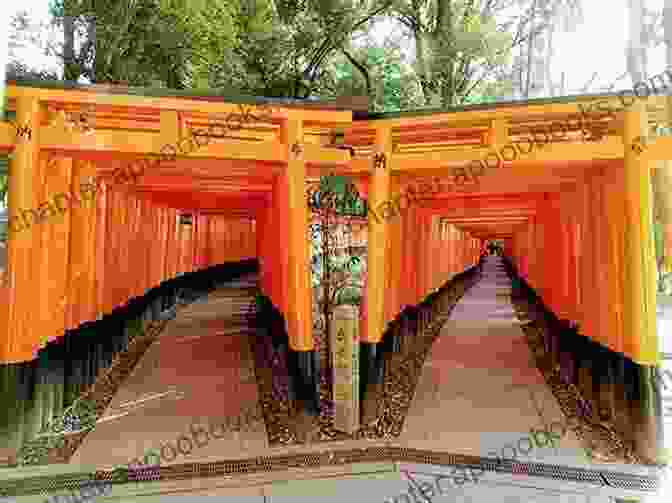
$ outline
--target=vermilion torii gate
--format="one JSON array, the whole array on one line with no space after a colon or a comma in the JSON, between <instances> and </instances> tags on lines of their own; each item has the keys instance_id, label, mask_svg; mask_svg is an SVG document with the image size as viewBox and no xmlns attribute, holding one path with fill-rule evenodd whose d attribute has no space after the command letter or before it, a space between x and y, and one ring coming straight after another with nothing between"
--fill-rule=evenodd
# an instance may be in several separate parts
<instances>
[{"instance_id":1,"label":"vermilion torii gate","mask_svg":"<svg viewBox=\"0 0 672 503\"><path fill-rule=\"evenodd\" d=\"M595 114L590 123L602 131L600 140L586 142L580 124L568 127L565 135L480 173L479 185L461 184L465 165L527 140L530 128L566 121L578 114L577 103L595 99L584 97L418 113L367 115L328 105L258 99L237 100L172 92L170 96L102 86L74 87L11 85L7 88L8 107L17 125L31 127L32 136L19 136L10 122L0 123L0 151L13 154L9 202L10 220L26 209L38 208L56 192L74 193L82 182L96 180L99 189L90 207L76 207L19 233L9 232L8 262L0 289L0 361L17 363L30 361L46 342L87 321L97 319L167 279L229 260L259 259L261 289L284 316L291 349L297 353L302 372L310 372L312 347L306 183L330 173L349 176L369 201L367 323L361 342L372 347L380 343L387 326L406 305L415 305L455 275L476 264L484 239L504 239L507 257L557 316L579 326L582 335L635 362L644 374L659 363L655 319L655 263L651 232L650 171L672 156L670 137L651 139L642 153L630 146L666 113L662 98L652 97L621 112ZM230 122L237 113L237 127L198 148L180 150L130 184L116 184L112 174L124 162L158 155L166 145L181 146L194 131L203 131L211 121ZM440 190L419 191L396 211L388 205L409 187L423 180L437 182ZM72 113L87 113L94 130L82 131L68 120ZM335 128L345 129L345 142L355 153L328 145ZM193 214L195 225L185 230L178 218L184 211ZM273 105L264 122L256 119L262 103ZM374 163L375 155L385 155L384 167ZM241 116L254 117L243 124Z\"/></svg>"}]
</instances>

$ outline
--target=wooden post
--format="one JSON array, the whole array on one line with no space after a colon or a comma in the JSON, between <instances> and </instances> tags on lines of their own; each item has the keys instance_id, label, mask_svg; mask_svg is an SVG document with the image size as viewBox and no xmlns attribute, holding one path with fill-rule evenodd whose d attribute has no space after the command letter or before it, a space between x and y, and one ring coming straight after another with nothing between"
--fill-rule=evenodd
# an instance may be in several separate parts
<instances>
[{"instance_id":1,"label":"wooden post","mask_svg":"<svg viewBox=\"0 0 672 503\"><path fill-rule=\"evenodd\" d=\"M369 189L368 236L368 264L367 271L368 277L367 294L368 312L367 317L368 321L366 338L366 342L378 343L381 339L385 323L384 316L385 288L385 273L387 269L387 251L388 219L394 216L394 210L390 198L391 163L392 143L391 132L389 128L381 128L376 130L376 138L374 158L371 168L371 181Z\"/></svg>"},{"instance_id":2,"label":"wooden post","mask_svg":"<svg viewBox=\"0 0 672 503\"><path fill-rule=\"evenodd\" d=\"M633 355L639 364L656 364L658 360L655 311L656 302L655 283L655 256L651 229L652 219L651 175L647 161L632 147L637 137L646 135L646 112L642 104L637 103L624 113L624 126L623 139L625 148L624 179L625 209L625 225L623 230L626 234L624 264L624 284L629 285L624 291L625 298L624 321L625 333L636 339L631 341Z\"/></svg>"},{"instance_id":3,"label":"wooden post","mask_svg":"<svg viewBox=\"0 0 672 503\"><path fill-rule=\"evenodd\" d=\"M287 148L287 167L280 180L280 188L283 202L282 211L287 223L287 241L283 251L287 274L286 290L287 294L286 311L287 332L289 337L290 349L295 352L291 357L292 365L290 372L294 373L299 381L299 397L305 410L311 414L317 414L319 406L319 377L317 373L312 332L312 293L310 281L309 252L307 236L308 208L305 193L306 167L303 151L303 125L301 120L284 120L281 131L281 137Z\"/></svg>"},{"instance_id":4,"label":"wooden post","mask_svg":"<svg viewBox=\"0 0 672 503\"><path fill-rule=\"evenodd\" d=\"M35 249L35 241L41 230L37 211L40 191L36 185L39 179L39 140L40 108L37 98L17 98L16 124L21 127L26 126L32 128L32 133L17 139L9 180L9 197L10 221L22 221L21 230L17 232L9 232L8 247L8 270L9 306L7 335L9 339L9 352L14 362L31 360L37 355L33 354L40 334L33 333L33 314L35 290L34 281L36 268L33 258L38 256L39 249Z\"/></svg>"},{"instance_id":5,"label":"wooden post","mask_svg":"<svg viewBox=\"0 0 672 503\"><path fill-rule=\"evenodd\" d=\"M306 165L303 153L303 126L300 120L288 120L283 123L284 139L288 149L288 161L283 183L287 198L286 215L288 226L288 269L287 286L288 300L287 304L288 332L292 349L299 351L309 351L313 349L311 314L311 297L309 261L309 253L306 230L308 219L308 209L305 193Z\"/></svg>"},{"instance_id":6,"label":"wooden post","mask_svg":"<svg viewBox=\"0 0 672 503\"><path fill-rule=\"evenodd\" d=\"M658 426L650 383L648 366L659 364L658 344L656 332L656 296L655 255L652 231L652 203L651 174L648 163L633 146L640 137L645 137L647 133L647 119L645 103L637 102L624 113L623 143L625 148L624 165L625 225L623 230L625 234L624 273L623 284L629 286L624 289L624 335L631 338L629 345L634 359L638 364L643 384L640 390L642 394L640 402L641 423L635 426L636 449L639 454L648 459L657 459L657 443L663 432L657 432Z\"/></svg>"}]
</instances>

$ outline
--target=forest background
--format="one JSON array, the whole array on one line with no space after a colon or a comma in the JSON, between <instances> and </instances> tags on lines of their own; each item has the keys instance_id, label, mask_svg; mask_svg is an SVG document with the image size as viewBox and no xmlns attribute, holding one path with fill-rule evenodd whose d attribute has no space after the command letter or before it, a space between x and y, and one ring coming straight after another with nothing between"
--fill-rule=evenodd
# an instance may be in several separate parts
<instances>
[{"instance_id":1,"label":"forest background","mask_svg":"<svg viewBox=\"0 0 672 503\"><path fill-rule=\"evenodd\" d=\"M554 79L553 65L558 60L557 41L583 23L587 0L105 0L43 0L49 4L50 20L34 20L30 12L19 10L10 21L8 79L58 80L175 89L196 89L224 95L244 95L304 99L331 99L342 96L368 96L370 112L437 108L576 93L565 73ZM672 0L627 0L625 72L615 79L594 74L577 92L597 92L624 89L662 71L650 65L652 51L664 47L666 68L672 66ZM659 274L659 289L672 295L672 257L664 257L663 224L672 225L672 199L662 195L672 190L672 170L655 170L655 234ZM58 59L58 68L46 70L19 55L29 46ZM8 161L0 157L0 213L6 205ZM594 32L621 27L608 27L614 6L604 5L605 26L593 27ZM387 31L381 38L380 23L384 21ZM610 83L598 88L599 80Z\"/></svg>"}]
</instances>

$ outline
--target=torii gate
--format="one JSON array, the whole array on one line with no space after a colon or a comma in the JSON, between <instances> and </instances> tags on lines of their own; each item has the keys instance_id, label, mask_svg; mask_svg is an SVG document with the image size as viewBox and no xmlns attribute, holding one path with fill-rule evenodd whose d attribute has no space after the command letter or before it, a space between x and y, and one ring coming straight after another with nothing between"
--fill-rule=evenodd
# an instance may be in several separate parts
<instances>
[{"instance_id":1,"label":"torii gate","mask_svg":"<svg viewBox=\"0 0 672 503\"><path fill-rule=\"evenodd\" d=\"M0 359L5 362L28 362L45 342L86 321L94 320L169 277L226 260L258 257L263 291L284 315L291 349L296 352L303 378L310 376L313 357L305 187L307 182L329 172L352 177L369 203L367 309L362 343L373 355L389 324L405 305L414 305L455 275L476 264L484 238L504 238L507 255L556 315L579 324L583 334L614 352L622 353L646 369L659 363L655 319L655 267L651 228L650 168L672 156L671 137L652 138L643 151L631 147L648 133L648 123L660 114L662 99L653 97L620 111L595 114L594 121L605 133L599 141L584 143L580 124L568 127L566 137L480 172L480 185L470 192L459 181L468 165L525 140L526 128L567 120L578 113L576 103L594 98L582 97L526 103L468 107L447 112L380 115L354 120L352 111L302 103L275 103L267 122L253 121L239 128L236 138L219 137L204 147L180 153L166 165L141 175L135 187L117 186L111 178L121 160L157 155L167 145L182 145L191 130L205 127L209 120L240 111L240 106L212 96L136 96L129 91L96 86L66 89L10 85L7 95L18 125L32 128L32 136L18 135L14 125L0 122L0 151L14 153L10 186L10 214L36 207L53 192L69 192L75 183L95 177L103 181L93 212L74 208L67 218L49 220L9 237L9 265L0 293ZM416 190L418 197L398 212L390 210L390 201L415 182L435 178L441 190ZM65 115L87 109L92 113L93 132L73 128ZM175 220L181 210L195 213L195 233L181 234ZM354 152L327 146L334 128L345 128L345 141ZM250 104L246 114L260 115L260 100ZM602 96L618 110L615 95Z\"/></svg>"}]
</instances>

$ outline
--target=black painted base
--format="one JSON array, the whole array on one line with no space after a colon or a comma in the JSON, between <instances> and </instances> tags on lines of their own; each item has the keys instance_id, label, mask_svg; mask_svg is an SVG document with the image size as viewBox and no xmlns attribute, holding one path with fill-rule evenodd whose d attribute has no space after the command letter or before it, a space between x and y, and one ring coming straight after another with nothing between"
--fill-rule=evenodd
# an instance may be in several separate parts
<instances>
[{"instance_id":1,"label":"black painted base","mask_svg":"<svg viewBox=\"0 0 672 503\"><path fill-rule=\"evenodd\" d=\"M319 414L320 410L319 379L320 375L319 360L319 355L315 350L307 351L295 351L290 349L287 355L288 359L288 366L290 381L290 388L293 389L295 398L307 413L314 416Z\"/></svg>"},{"instance_id":2,"label":"black painted base","mask_svg":"<svg viewBox=\"0 0 672 503\"><path fill-rule=\"evenodd\" d=\"M360 410L361 422L365 425L370 424L378 418L383 389L385 369L383 353L384 354L385 346L390 346L394 344L394 337L391 335L383 339L384 342L376 343L360 342ZM397 343L400 337L396 336Z\"/></svg>"},{"instance_id":3,"label":"black painted base","mask_svg":"<svg viewBox=\"0 0 672 503\"><path fill-rule=\"evenodd\" d=\"M384 372L383 343L376 343L360 342L360 363L359 361L360 371L360 400L366 399L371 386L382 385L384 378Z\"/></svg>"},{"instance_id":4,"label":"black painted base","mask_svg":"<svg viewBox=\"0 0 672 503\"><path fill-rule=\"evenodd\" d=\"M543 303L542 299L526 281L519 277L515 266L505 258L504 262L508 273L519 286L513 296L528 297L542 307L548 331L545 337L547 358L554 364L560 364L562 374L568 377L568 381L577 385L583 398L596 407L592 412L597 420L612 420L618 432L629 442L638 443L652 441L661 447L663 439L662 401L661 394L657 390L655 374L648 367L640 365L621 353L615 351L579 333L579 328L565 320L559 320ZM632 435L636 428L632 425L642 425L647 430L646 435L639 439ZM639 444L638 449L647 450Z\"/></svg>"}]
</instances>

